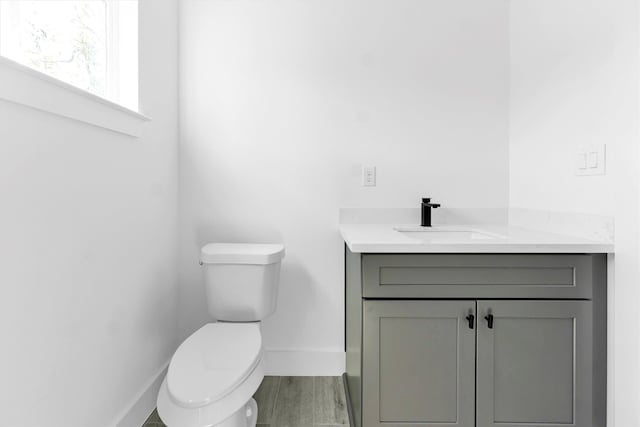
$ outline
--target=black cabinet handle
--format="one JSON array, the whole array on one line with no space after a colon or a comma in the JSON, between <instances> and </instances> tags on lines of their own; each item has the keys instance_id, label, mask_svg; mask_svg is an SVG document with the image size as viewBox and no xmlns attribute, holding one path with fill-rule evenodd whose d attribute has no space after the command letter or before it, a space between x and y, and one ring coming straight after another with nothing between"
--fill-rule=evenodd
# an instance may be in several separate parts
<instances>
[{"instance_id":1,"label":"black cabinet handle","mask_svg":"<svg viewBox=\"0 0 640 427\"><path fill-rule=\"evenodd\" d=\"M475 318L473 314L469 314L466 318L467 322L468 320L469 327L470 329L474 329L474 322Z\"/></svg>"},{"instance_id":2,"label":"black cabinet handle","mask_svg":"<svg viewBox=\"0 0 640 427\"><path fill-rule=\"evenodd\" d=\"M489 314L484 318L487 320L488 326L489 329L493 329L493 326L494 318L493 314Z\"/></svg>"}]
</instances>

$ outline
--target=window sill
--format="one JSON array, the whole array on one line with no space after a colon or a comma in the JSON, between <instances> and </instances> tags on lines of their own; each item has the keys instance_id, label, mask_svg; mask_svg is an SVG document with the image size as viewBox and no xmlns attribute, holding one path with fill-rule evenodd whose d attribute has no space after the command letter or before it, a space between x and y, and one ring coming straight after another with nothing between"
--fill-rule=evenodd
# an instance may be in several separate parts
<instances>
[{"instance_id":1,"label":"window sill","mask_svg":"<svg viewBox=\"0 0 640 427\"><path fill-rule=\"evenodd\" d=\"M35 70L4 57L0 57L0 99L91 125L136 138L141 135L143 124L152 120L144 115Z\"/></svg>"}]
</instances>

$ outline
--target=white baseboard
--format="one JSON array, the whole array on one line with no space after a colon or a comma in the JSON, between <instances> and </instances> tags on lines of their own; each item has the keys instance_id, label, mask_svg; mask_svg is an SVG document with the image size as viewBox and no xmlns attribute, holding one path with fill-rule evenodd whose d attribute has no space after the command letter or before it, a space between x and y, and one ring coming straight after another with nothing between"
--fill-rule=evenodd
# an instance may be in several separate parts
<instances>
[{"instance_id":1,"label":"white baseboard","mask_svg":"<svg viewBox=\"0 0 640 427\"><path fill-rule=\"evenodd\" d=\"M334 351L301 351L279 350L266 350L266 374L274 376L341 376L345 371L345 353Z\"/></svg>"},{"instance_id":2,"label":"white baseboard","mask_svg":"<svg viewBox=\"0 0 640 427\"><path fill-rule=\"evenodd\" d=\"M116 419L115 427L141 427L156 407L157 395L168 368L169 362L167 361L156 374L149 381L142 389L138 396L127 410Z\"/></svg>"},{"instance_id":3,"label":"white baseboard","mask_svg":"<svg viewBox=\"0 0 640 427\"><path fill-rule=\"evenodd\" d=\"M267 350L265 355L266 359L266 374L277 376L341 376L345 370L345 353L328 351L303 351ZM167 362L150 380L143 388L129 408L116 418L117 422L112 425L116 427L140 427L155 408L158 391L166 374L169 362Z\"/></svg>"}]
</instances>

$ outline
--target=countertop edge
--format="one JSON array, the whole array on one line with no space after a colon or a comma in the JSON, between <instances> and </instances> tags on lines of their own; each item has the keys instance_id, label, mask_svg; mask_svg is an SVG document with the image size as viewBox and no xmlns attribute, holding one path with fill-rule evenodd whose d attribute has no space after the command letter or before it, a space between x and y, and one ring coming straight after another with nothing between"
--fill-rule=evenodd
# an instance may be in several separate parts
<instances>
[{"instance_id":1,"label":"countertop edge","mask_svg":"<svg viewBox=\"0 0 640 427\"><path fill-rule=\"evenodd\" d=\"M411 254L464 253L508 254L525 253L574 254L578 253L587 254L613 254L615 249L615 242L605 241L597 241L551 233L539 230L533 230L505 225L481 227L484 232L488 231L498 235L509 236L498 240L470 241L441 241L427 242L400 237L390 232L392 228L386 224L360 224L356 225L341 225L340 230L341 237L351 252L356 253L398 254L407 253ZM478 228L472 224L464 227Z\"/></svg>"},{"instance_id":2,"label":"countertop edge","mask_svg":"<svg viewBox=\"0 0 640 427\"><path fill-rule=\"evenodd\" d=\"M525 245L512 245L508 247L505 245L466 245L462 244L450 245L430 245L430 247L426 247L422 245L415 247L404 245L384 245L354 244L344 241L351 252L356 253L400 254L405 253L419 254L448 253L491 253L495 254L508 253L552 253L556 254L593 253L614 254L614 249L613 245Z\"/></svg>"}]
</instances>

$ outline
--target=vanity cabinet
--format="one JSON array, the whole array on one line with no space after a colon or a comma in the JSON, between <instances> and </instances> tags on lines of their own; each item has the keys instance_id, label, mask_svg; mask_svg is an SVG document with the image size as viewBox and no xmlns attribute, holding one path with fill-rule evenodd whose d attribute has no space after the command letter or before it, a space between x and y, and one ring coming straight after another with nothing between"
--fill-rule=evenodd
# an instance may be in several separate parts
<instances>
[{"instance_id":1,"label":"vanity cabinet","mask_svg":"<svg viewBox=\"0 0 640 427\"><path fill-rule=\"evenodd\" d=\"M353 254L346 248L346 310L347 382L354 427L516 427L542 425L549 427L604 427L606 420L606 256L598 254Z\"/></svg>"}]
</instances>

